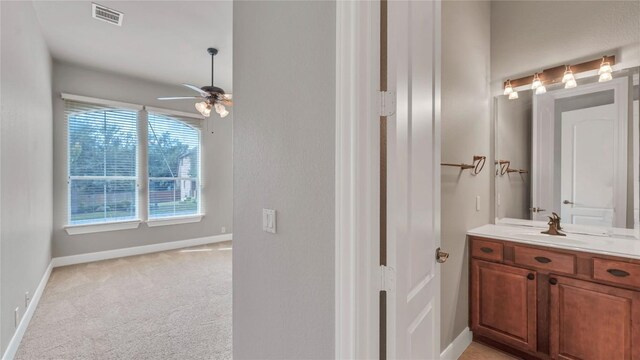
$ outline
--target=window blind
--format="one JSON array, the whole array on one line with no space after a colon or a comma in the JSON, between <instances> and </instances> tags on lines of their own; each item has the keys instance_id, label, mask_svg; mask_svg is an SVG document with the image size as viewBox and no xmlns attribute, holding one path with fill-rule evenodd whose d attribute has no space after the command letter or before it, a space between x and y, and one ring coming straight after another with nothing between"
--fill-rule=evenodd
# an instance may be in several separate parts
<instances>
[{"instance_id":1,"label":"window blind","mask_svg":"<svg viewBox=\"0 0 640 360\"><path fill-rule=\"evenodd\" d=\"M65 112L67 121L69 198L69 224L73 225L132 220L137 219L137 149L138 145L137 126L138 111L132 109L112 107L106 105L90 104L65 99Z\"/></svg>"},{"instance_id":2,"label":"window blind","mask_svg":"<svg viewBox=\"0 0 640 360\"><path fill-rule=\"evenodd\" d=\"M152 112L147 107L148 133L148 170L149 176L148 213L150 219L192 215L200 213L200 131L192 126L193 120L200 122L200 120L191 118Z\"/></svg>"}]
</instances>

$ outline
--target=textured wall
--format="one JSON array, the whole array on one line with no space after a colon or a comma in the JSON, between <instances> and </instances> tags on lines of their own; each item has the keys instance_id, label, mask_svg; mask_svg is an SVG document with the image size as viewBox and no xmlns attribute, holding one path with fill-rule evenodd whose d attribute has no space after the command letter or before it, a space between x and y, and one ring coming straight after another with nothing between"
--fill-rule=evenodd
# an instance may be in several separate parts
<instances>
[{"instance_id":1,"label":"textured wall","mask_svg":"<svg viewBox=\"0 0 640 360\"><path fill-rule=\"evenodd\" d=\"M223 225L228 233L232 232L232 132L233 112L223 120L213 113L209 121L209 130L214 130L213 135L204 124L202 134L202 170L203 184L202 195L204 218L198 223L163 226L150 228L144 223L137 229L77 235L68 235L63 228L67 222L67 175L66 124L64 113L64 102L59 95L64 92L73 94L184 111L194 113L193 103L189 101L160 102L155 97L186 93L183 87L152 82L131 77L65 63L54 62L53 73L54 162L53 255L55 257L94 252L216 235L220 234Z\"/></svg>"},{"instance_id":2,"label":"textured wall","mask_svg":"<svg viewBox=\"0 0 640 360\"><path fill-rule=\"evenodd\" d=\"M0 190L2 223L0 234L0 292L0 325L2 354L6 349L7 345L14 333L14 309L19 306L21 318L25 310L25 291L33 294L51 259L52 199L52 114L51 91L51 60L31 2L2 2L0 4L1 16L1 150L1 186Z\"/></svg>"},{"instance_id":3,"label":"textured wall","mask_svg":"<svg viewBox=\"0 0 640 360\"><path fill-rule=\"evenodd\" d=\"M234 153L233 350L235 359L328 359L334 357L334 295L335 151L335 88L336 4L331 1L292 2L274 1L234 1L234 100L236 104L234 123ZM262 232L262 208L277 209L277 234Z\"/></svg>"},{"instance_id":4,"label":"textured wall","mask_svg":"<svg viewBox=\"0 0 640 360\"><path fill-rule=\"evenodd\" d=\"M490 158L490 102L488 81L490 62L490 3L483 1L444 1L442 8L442 162L471 163L473 155L483 155ZM442 218L442 247L452 255L442 268L441 319L441 350L445 349L468 325L468 259L466 241L466 231L489 222L490 199L490 182L493 167L488 160L483 171L475 177L468 169L462 172L457 168L443 166L441 178L442 196L441 200ZM480 196L480 211L476 211L476 196Z\"/></svg>"}]
</instances>

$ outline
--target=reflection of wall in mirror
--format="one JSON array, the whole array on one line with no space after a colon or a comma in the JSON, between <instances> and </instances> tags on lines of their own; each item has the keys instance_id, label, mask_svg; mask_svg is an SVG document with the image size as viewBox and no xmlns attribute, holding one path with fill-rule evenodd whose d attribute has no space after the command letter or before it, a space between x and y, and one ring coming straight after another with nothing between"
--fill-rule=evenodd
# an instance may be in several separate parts
<instances>
[{"instance_id":1,"label":"reflection of wall in mirror","mask_svg":"<svg viewBox=\"0 0 640 360\"><path fill-rule=\"evenodd\" d=\"M519 101L510 101L504 96L496 97L497 120L496 129L497 133L496 140L496 159L510 161L511 169L522 169L531 172L531 148L532 100L531 91L524 91ZM531 198L530 191L530 173L507 173L502 175L498 172L496 179L496 217L504 218L530 219ZM497 171L501 168L496 164Z\"/></svg>"}]
</instances>

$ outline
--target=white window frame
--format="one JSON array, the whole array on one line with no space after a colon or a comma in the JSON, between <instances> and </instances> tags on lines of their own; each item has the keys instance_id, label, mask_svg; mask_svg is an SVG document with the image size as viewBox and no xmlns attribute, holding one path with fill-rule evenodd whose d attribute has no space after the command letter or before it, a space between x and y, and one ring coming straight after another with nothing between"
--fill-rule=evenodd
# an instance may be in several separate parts
<instances>
[{"instance_id":1,"label":"white window frame","mask_svg":"<svg viewBox=\"0 0 640 360\"><path fill-rule=\"evenodd\" d=\"M149 177L147 168L148 164L148 134L145 132L145 143L144 147L145 155L145 168L144 177L146 193L145 210L147 215L146 220L147 226L152 227L160 226L181 224L199 222L204 216L202 204L203 200L202 193L203 188L202 183L202 164L203 142L202 129L194 128L198 133L199 150L198 167L198 175L196 179L196 186L198 190L198 196L197 213L180 216L171 216L150 218L148 214L149 208L149 195L150 197L149 184L150 180L159 180L159 179L180 181L185 180L192 181L194 178L184 177ZM188 117L203 120L203 117L194 114L183 112L157 108L153 107L145 107L146 113L144 117L145 129L149 128L148 119L148 114L151 113L169 116Z\"/></svg>"},{"instance_id":2,"label":"white window frame","mask_svg":"<svg viewBox=\"0 0 640 360\"><path fill-rule=\"evenodd\" d=\"M67 181L67 223L63 228L70 235L76 235L112 231L138 229L141 223L146 223L150 227L184 224L200 222L205 215L203 211L204 206L202 165L203 151L203 130L194 127L199 133L200 157L198 167L198 177L196 181L198 190L198 210L197 214L149 219L148 213L149 205L149 195L148 156L148 112L170 116L187 117L199 120L205 120L202 116L190 113L123 102L102 99L70 94L61 93L62 100L66 100L106 106L116 108L137 111L137 130L138 143L136 157L136 177L89 176L69 176L69 158L68 154L69 148L68 120L65 114L66 130L65 148L67 165L66 173ZM136 219L88 224L69 224L71 217L70 183L72 179L88 180L97 179L104 180L116 180L120 177L124 180L136 180ZM191 178L176 178L176 180L194 180Z\"/></svg>"}]
</instances>

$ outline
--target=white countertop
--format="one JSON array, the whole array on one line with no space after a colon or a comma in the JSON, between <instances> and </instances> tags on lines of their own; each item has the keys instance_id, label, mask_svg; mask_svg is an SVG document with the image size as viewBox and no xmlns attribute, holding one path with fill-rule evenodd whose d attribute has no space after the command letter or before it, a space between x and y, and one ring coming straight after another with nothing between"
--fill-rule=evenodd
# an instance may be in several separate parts
<instances>
[{"instance_id":1,"label":"white countertop","mask_svg":"<svg viewBox=\"0 0 640 360\"><path fill-rule=\"evenodd\" d=\"M468 235L483 237L528 244L601 254L631 258L640 259L640 240L629 237L620 237L597 235L592 235L573 233L568 232L566 237L541 234L546 228L531 226L524 226L500 224L497 225L489 224L472 229L467 232Z\"/></svg>"}]
</instances>

